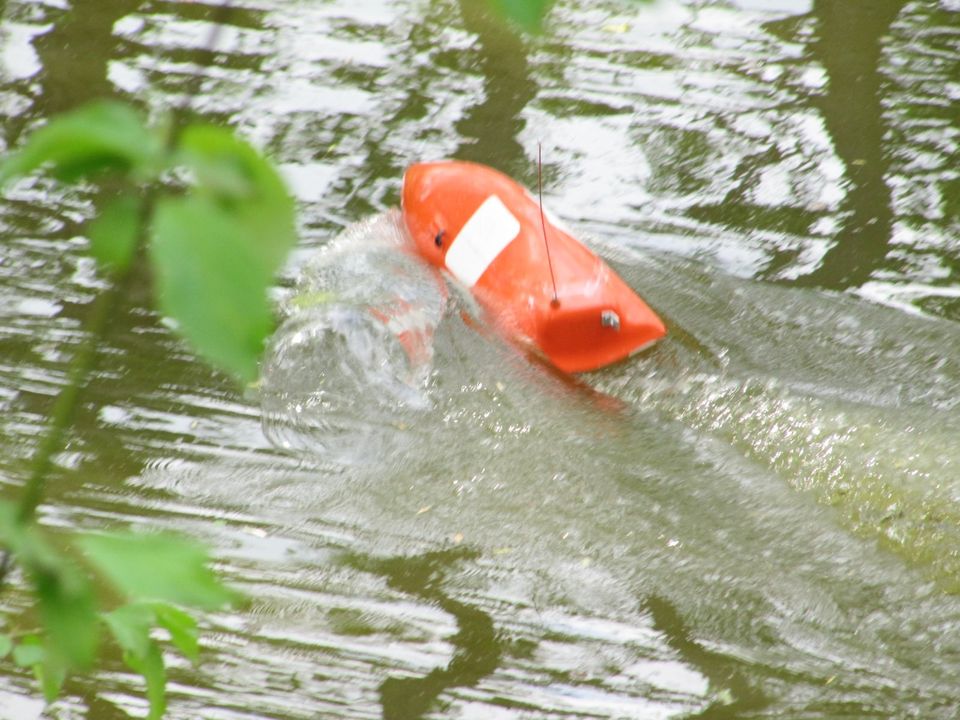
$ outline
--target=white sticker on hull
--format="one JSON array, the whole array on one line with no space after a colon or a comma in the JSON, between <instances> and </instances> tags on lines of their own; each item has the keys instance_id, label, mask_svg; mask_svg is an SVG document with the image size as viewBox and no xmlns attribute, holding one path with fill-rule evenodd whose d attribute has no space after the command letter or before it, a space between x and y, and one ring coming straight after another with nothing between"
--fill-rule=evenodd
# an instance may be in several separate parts
<instances>
[{"instance_id":1,"label":"white sticker on hull","mask_svg":"<svg viewBox=\"0 0 960 720\"><path fill-rule=\"evenodd\" d=\"M478 208L462 228L447 251L445 262L447 268L456 278L468 286L473 286L479 279L490 265L518 234L520 230L520 223L496 195L490 195Z\"/></svg>"}]
</instances>

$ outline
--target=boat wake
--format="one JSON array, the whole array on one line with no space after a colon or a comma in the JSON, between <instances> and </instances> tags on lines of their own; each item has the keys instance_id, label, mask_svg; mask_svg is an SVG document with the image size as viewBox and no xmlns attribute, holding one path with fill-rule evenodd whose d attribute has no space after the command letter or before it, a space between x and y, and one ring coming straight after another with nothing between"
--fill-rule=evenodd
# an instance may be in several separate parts
<instances>
[{"instance_id":1,"label":"boat wake","mask_svg":"<svg viewBox=\"0 0 960 720\"><path fill-rule=\"evenodd\" d=\"M433 367L434 335L447 304L445 287L437 273L404 249L405 240L398 213L391 211L350 227L314 257L302 270L297 290L282 306L283 320L266 353L260 385L264 432L275 446L288 450L297 450L343 463L362 463L396 451L406 442L402 436L418 427L421 415L432 407L427 388Z\"/></svg>"}]
</instances>

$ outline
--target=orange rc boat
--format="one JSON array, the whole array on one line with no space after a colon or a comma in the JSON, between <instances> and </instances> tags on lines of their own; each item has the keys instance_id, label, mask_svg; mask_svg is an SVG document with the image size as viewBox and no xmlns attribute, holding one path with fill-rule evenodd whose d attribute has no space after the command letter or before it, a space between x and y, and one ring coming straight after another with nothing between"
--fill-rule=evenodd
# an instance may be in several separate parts
<instances>
[{"instance_id":1,"label":"orange rc boat","mask_svg":"<svg viewBox=\"0 0 960 720\"><path fill-rule=\"evenodd\" d=\"M469 288L481 303L496 316L508 334L532 342L555 367L570 373L597 369L622 359L650 345L667 334L663 322L632 289L595 254L544 216L541 204L512 179L488 167L458 160L413 164L405 173L402 191L402 216L419 254L429 262L444 269Z\"/></svg>"}]
</instances>

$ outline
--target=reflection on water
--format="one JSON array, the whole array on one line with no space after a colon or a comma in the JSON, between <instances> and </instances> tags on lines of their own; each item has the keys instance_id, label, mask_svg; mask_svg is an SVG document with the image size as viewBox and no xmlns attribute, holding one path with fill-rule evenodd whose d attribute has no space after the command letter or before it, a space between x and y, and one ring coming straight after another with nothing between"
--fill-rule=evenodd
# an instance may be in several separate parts
<instances>
[{"instance_id":1,"label":"reflection on water","mask_svg":"<svg viewBox=\"0 0 960 720\"><path fill-rule=\"evenodd\" d=\"M522 114L527 105L536 97L537 87L530 74L529 52L521 35L505 25L482 3L460 0L459 7L465 29L476 36L476 51L479 69L484 79L484 100L473 105L455 126L456 131L462 139L452 157L486 164L514 177L523 178L529 176L529 151L517 139L524 125Z\"/></svg>"},{"instance_id":2,"label":"reflection on water","mask_svg":"<svg viewBox=\"0 0 960 720\"><path fill-rule=\"evenodd\" d=\"M673 605L662 597L652 596L646 600L646 607L652 620L653 627L663 634L670 646L685 663L702 671L713 686L726 690L716 694L716 699L701 712L687 717L705 719L709 718L738 717L747 712L756 712L769 706L772 700L745 681L738 659L705 648L691 636L690 630Z\"/></svg>"},{"instance_id":3,"label":"reflection on water","mask_svg":"<svg viewBox=\"0 0 960 720\"><path fill-rule=\"evenodd\" d=\"M430 710L439 696L448 689L459 686L473 686L499 666L502 642L497 637L491 617L483 611L449 597L443 592L444 567L460 559L473 559L477 554L461 550L431 552L415 557L397 557L384 560L365 558L351 558L350 565L387 577L389 586L433 603L457 619L458 632L449 639L456 649L446 668L433 670L424 677L389 677L379 686L384 719L392 720L408 720L421 717Z\"/></svg>"},{"instance_id":4,"label":"reflection on water","mask_svg":"<svg viewBox=\"0 0 960 720\"><path fill-rule=\"evenodd\" d=\"M0 148L16 144L32 124L95 95L130 97L156 113L193 93L198 114L235 125L276 157L301 201L302 242L277 293L285 321L268 351L262 388L245 396L193 358L151 311L144 276L115 322L68 446L60 456L43 517L53 527L175 529L209 541L227 578L249 593L250 606L206 618L202 663L170 667L170 718L458 717L955 717L960 579L958 288L957 3L890 0L867 5L838 2L559 3L540 38L519 37L469 2L263 2L224 11L200 2L70 2L6 2L0 16ZM487 329L472 299L382 240L397 237L394 213L402 170L411 160L447 156L483 161L533 184L537 141L545 145L545 201L586 236L671 324L667 341L631 361L571 382L546 371ZM0 408L3 412L0 484L7 496L19 482L99 282L83 253L82 223L97 198L87 189L64 191L35 179L13 187L0 205ZM97 677L73 680L50 716L101 720L144 715L141 687L109 654ZM29 677L5 664L0 679L0 719L40 717ZM22 620L28 598L20 590L0 596L4 616ZM203 47L219 23L218 53Z\"/></svg>"},{"instance_id":5,"label":"reflection on water","mask_svg":"<svg viewBox=\"0 0 960 720\"><path fill-rule=\"evenodd\" d=\"M884 264L890 249L893 220L891 194L886 181L890 166L883 140L889 132L883 114L883 82L880 70L882 42L905 3L901 0L863 5L824 0L814 3L814 15L817 21L815 53L826 72L826 89L822 97L814 98L837 154L844 164L849 187L840 209L845 218L837 229L833 247L828 249L815 269L797 279L798 283L841 289L862 286Z\"/></svg>"}]
</instances>

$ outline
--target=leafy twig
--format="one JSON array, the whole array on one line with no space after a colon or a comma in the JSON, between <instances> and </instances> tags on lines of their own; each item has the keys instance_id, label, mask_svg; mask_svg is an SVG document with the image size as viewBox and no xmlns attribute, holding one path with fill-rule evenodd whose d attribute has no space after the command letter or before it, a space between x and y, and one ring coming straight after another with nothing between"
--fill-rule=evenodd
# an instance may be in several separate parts
<instances>
[{"instance_id":1,"label":"leafy twig","mask_svg":"<svg viewBox=\"0 0 960 720\"><path fill-rule=\"evenodd\" d=\"M67 381L57 398L44 436L34 455L30 475L24 485L17 508L16 521L22 524L32 521L44 494L45 482L55 455L63 446L64 437L71 424L79 403L79 396L96 364L97 348L105 338L111 316L126 287L130 269L124 268L113 273L110 286L97 297L87 321L83 339L71 361ZM173 152L186 121L186 116L198 90L194 90L183 97L180 103L173 110L170 129L165 140L165 149L168 154ZM153 213L156 196L155 187L148 190L139 214L139 222L134 245L129 251L130 256L135 256L146 243L145 230ZM226 2L216 8L210 33L204 47L210 54L216 49L222 29L232 11L231 3ZM0 559L0 593L4 587L6 578L12 564L11 548L5 548Z\"/></svg>"}]
</instances>

